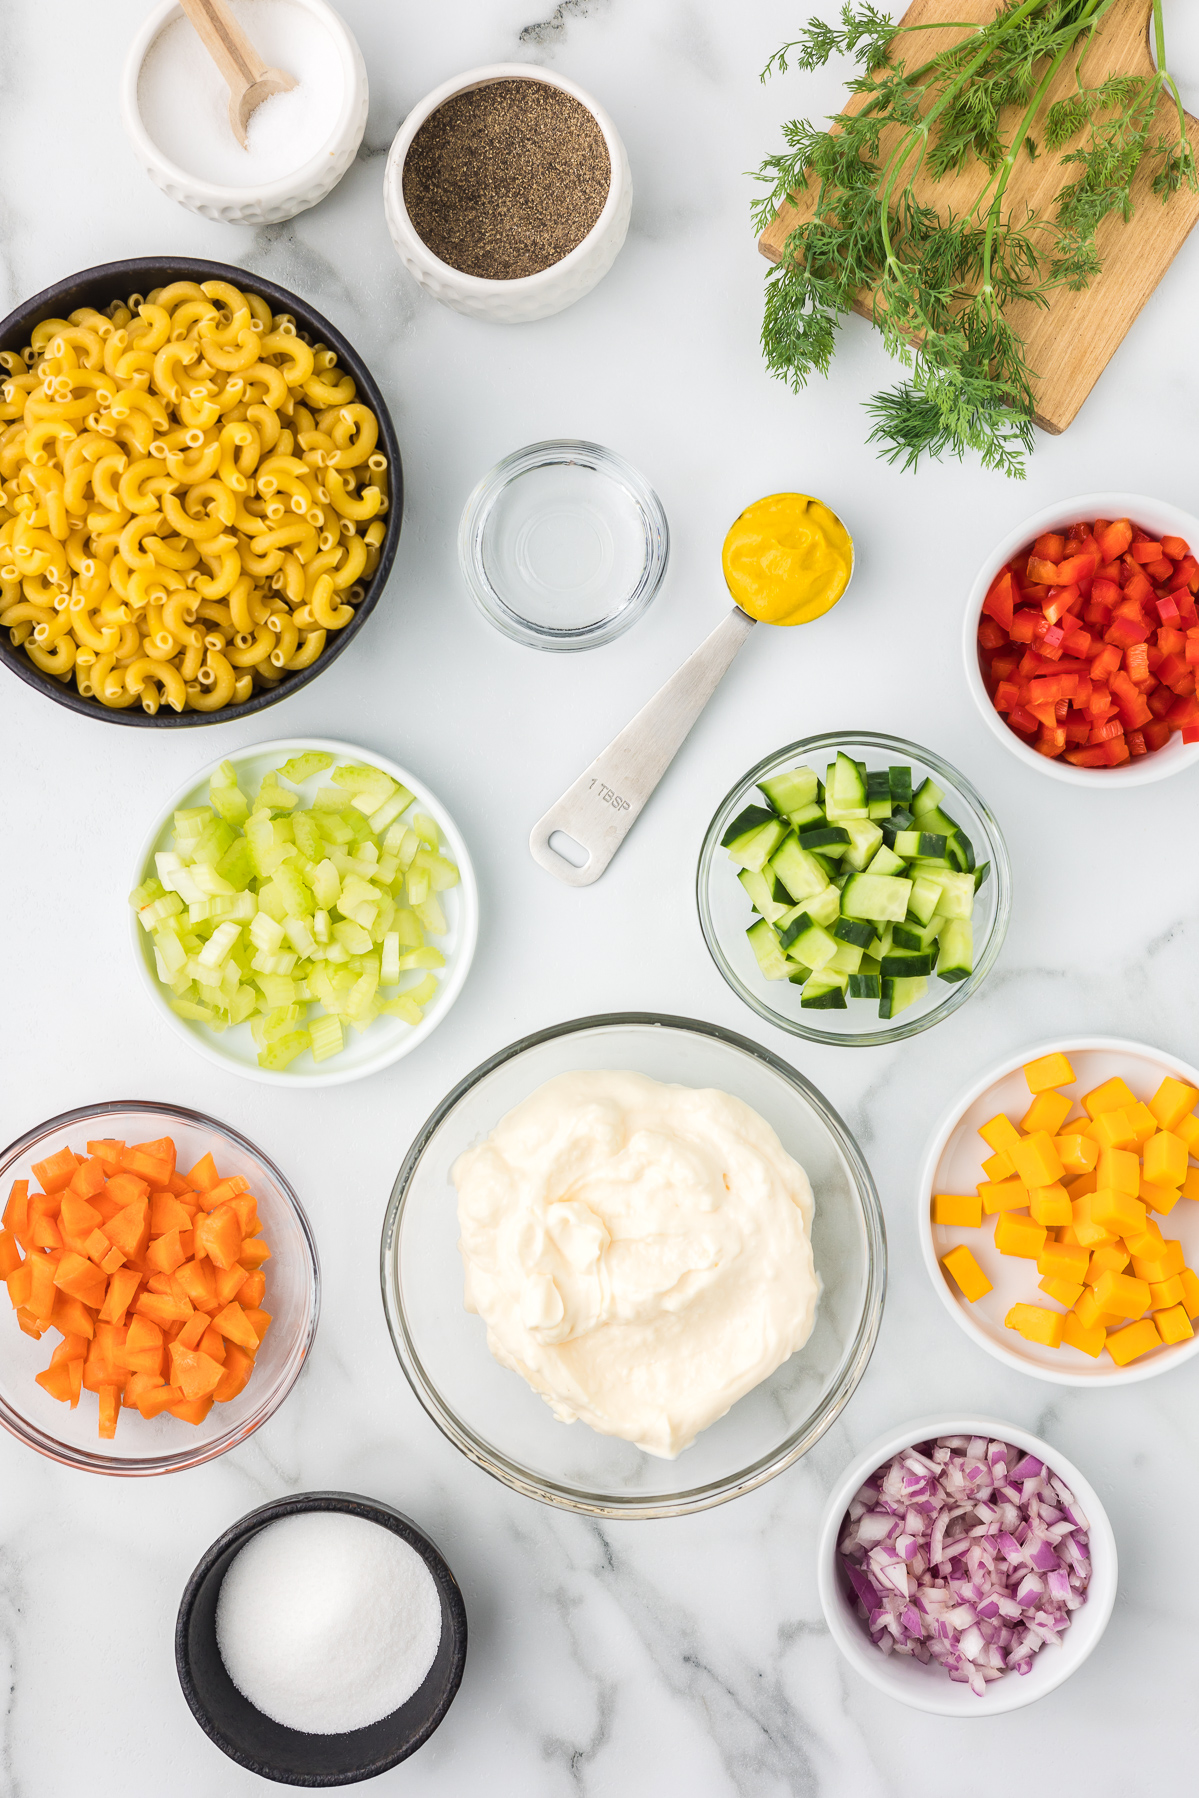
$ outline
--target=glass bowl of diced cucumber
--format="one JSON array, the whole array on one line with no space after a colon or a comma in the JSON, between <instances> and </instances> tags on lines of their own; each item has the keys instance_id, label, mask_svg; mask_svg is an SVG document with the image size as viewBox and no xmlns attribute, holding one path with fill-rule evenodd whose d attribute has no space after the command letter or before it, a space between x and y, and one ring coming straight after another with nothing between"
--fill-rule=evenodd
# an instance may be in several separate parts
<instances>
[{"instance_id":1,"label":"glass bowl of diced cucumber","mask_svg":"<svg viewBox=\"0 0 1199 1798\"><path fill-rule=\"evenodd\" d=\"M963 775L927 748L890 736L860 732L826 734L791 743L758 763L727 793L708 827L698 864L697 896L701 927L715 963L736 993L761 1016L792 1034L834 1044L874 1045L917 1034L961 1007L990 971L1001 946L1010 914L1011 872L1003 837L988 807Z\"/></svg>"}]
</instances>

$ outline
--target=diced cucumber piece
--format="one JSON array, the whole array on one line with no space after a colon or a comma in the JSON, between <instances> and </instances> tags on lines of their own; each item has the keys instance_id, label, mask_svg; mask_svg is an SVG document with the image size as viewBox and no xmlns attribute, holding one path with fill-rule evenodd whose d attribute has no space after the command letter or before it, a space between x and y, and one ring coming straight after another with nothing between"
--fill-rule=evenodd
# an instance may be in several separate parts
<instances>
[{"instance_id":1,"label":"diced cucumber piece","mask_svg":"<svg viewBox=\"0 0 1199 1798\"><path fill-rule=\"evenodd\" d=\"M843 915L852 918L886 921L901 921L906 915L912 882L903 878L863 873L852 875L841 892L841 909Z\"/></svg>"},{"instance_id":2,"label":"diced cucumber piece","mask_svg":"<svg viewBox=\"0 0 1199 1798\"><path fill-rule=\"evenodd\" d=\"M802 990L801 1003L802 1008L827 1009L846 1009L846 989L848 981L848 975L814 971Z\"/></svg>"},{"instance_id":3,"label":"diced cucumber piece","mask_svg":"<svg viewBox=\"0 0 1199 1798\"><path fill-rule=\"evenodd\" d=\"M866 780L868 805L885 800L890 806L891 794L889 775L887 771L879 769L867 773Z\"/></svg>"},{"instance_id":4,"label":"diced cucumber piece","mask_svg":"<svg viewBox=\"0 0 1199 1798\"><path fill-rule=\"evenodd\" d=\"M790 967L772 927L765 919L761 919L747 930L747 937L764 978L772 980L788 978Z\"/></svg>"},{"instance_id":5,"label":"diced cucumber piece","mask_svg":"<svg viewBox=\"0 0 1199 1798\"><path fill-rule=\"evenodd\" d=\"M750 869L742 869L737 875L756 911L769 922L773 923L790 908L791 900L781 882L773 875Z\"/></svg>"},{"instance_id":6,"label":"diced cucumber piece","mask_svg":"<svg viewBox=\"0 0 1199 1798\"><path fill-rule=\"evenodd\" d=\"M899 766L891 766L888 770L888 782L891 799L896 806L905 807L909 806L912 796L911 767Z\"/></svg>"},{"instance_id":7,"label":"diced cucumber piece","mask_svg":"<svg viewBox=\"0 0 1199 1798\"><path fill-rule=\"evenodd\" d=\"M881 972L884 978L905 978L928 975L933 972L937 959L937 950L915 951L893 947L881 959Z\"/></svg>"},{"instance_id":8,"label":"diced cucumber piece","mask_svg":"<svg viewBox=\"0 0 1199 1798\"><path fill-rule=\"evenodd\" d=\"M788 959L788 966L789 970L788 981L792 984L803 986L811 976L812 970L804 965Z\"/></svg>"},{"instance_id":9,"label":"diced cucumber piece","mask_svg":"<svg viewBox=\"0 0 1199 1798\"><path fill-rule=\"evenodd\" d=\"M868 816L873 820L880 820L890 817L892 810L892 803L889 799L871 800L868 806Z\"/></svg>"},{"instance_id":10,"label":"diced cucumber piece","mask_svg":"<svg viewBox=\"0 0 1199 1798\"><path fill-rule=\"evenodd\" d=\"M848 820L844 826L850 838L850 845L842 857L843 866L855 871L863 871L882 844L882 832L878 825L868 820Z\"/></svg>"},{"instance_id":11,"label":"diced cucumber piece","mask_svg":"<svg viewBox=\"0 0 1199 1798\"><path fill-rule=\"evenodd\" d=\"M884 843L879 848L867 866L866 872L880 875L903 874L906 866L902 858Z\"/></svg>"},{"instance_id":12,"label":"diced cucumber piece","mask_svg":"<svg viewBox=\"0 0 1199 1798\"><path fill-rule=\"evenodd\" d=\"M788 814L789 821L797 830L817 822L825 822L825 814L823 806L817 801Z\"/></svg>"},{"instance_id":13,"label":"diced cucumber piece","mask_svg":"<svg viewBox=\"0 0 1199 1798\"><path fill-rule=\"evenodd\" d=\"M832 926L832 933L838 940L861 947L865 951L875 938L873 924L841 917Z\"/></svg>"},{"instance_id":14,"label":"diced cucumber piece","mask_svg":"<svg viewBox=\"0 0 1199 1798\"><path fill-rule=\"evenodd\" d=\"M947 840L945 836L916 829L909 829L896 834L892 846L895 854L907 860L918 858L944 858Z\"/></svg>"},{"instance_id":15,"label":"diced cucumber piece","mask_svg":"<svg viewBox=\"0 0 1199 1798\"><path fill-rule=\"evenodd\" d=\"M944 794L928 776L914 793L911 802L911 809L915 817L919 818L923 814L939 806Z\"/></svg>"},{"instance_id":16,"label":"diced cucumber piece","mask_svg":"<svg viewBox=\"0 0 1199 1798\"><path fill-rule=\"evenodd\" d=\"M863 765L858 763L843 752L839 752L828 785L838 808L865 808L868 802L867 783Z\"/></svg>"},{"instance_id":17,"label":"diced cucumber piece","mask_svg":"<svg viewBox=\"0 0 1199 1798\"><path fill-rule=\"evenodd\" d=\"M990 863L986 862L975 870L973 880L974 891L977 893L988 877L990 869Z\"/></svg>"},{"instance_id":18,"label":"diced cucumber piece","mask_svg":"<svg viewBox=\"0 0 1199 1798\"><path fill-rule=\"evenodd\" d=\"M974 876L948 869L929 868L926 872L922 869L922 876L940 887L940 896L936 909L948 918L968 918L972 916L974 893Z\"/></svg>"},{"instance_id":19,"label":"diced cucumber piece","mask_svg":"<svg viewBox=\"0 0 1199 1798\"><path fill-rule=\"evenodd\" d=\"M889 818L880 822L880 828L888 847L894 848L896 838L900 832L912 828L915 823L914 815L904 807L894 806Z\"/></svg>"},{"instance_id":20,"label":"diced cucumber piece","mask_svg":"<svg viewBox=\"0 0 1199 1798\"><path fill-rule=\"evenodd\" d=\"M968 977L973 972L973 937L971 920L965 918L953 918L946 921L940 936L940 952L935 969L939 978L948 982L958 982Z\"/></svg>"},{"instance_id":21,"label":"diced cucumber piece","mask_svg":"<svg viewBox=\"0 0 1199 1798\"><path fill-rule=\"evenodd\" d=\"M881 997L881 981L878 973L859 973L848 975L848 993L850 998L877 999Z\"/></svg>"},{"instance_id":22,"label":"diced cucumber piece","mask_svg":"<svg viewBox=\"0 0 1199 1798\"><path fill-rule=\"evenodd\" d=\"M879 1009L880 1018L889 1019L898 1016L927 992L927 981L924 977L908 978L883 978Z\"/></svg>"},{"instance_id":23,"label":"diced cucumber piece","mask_svg":"<svg viewBox=\"0 0 1199 1798\"><path fill-rule=\"evenodd\" d=\"M773 776L759 783L759 788L775 811L786 817L812 804L816 799L819 782L816 773L805 764L779 775Z\"/></svg>"},{"instance_id":24,"label":"diced cucumber piece","mask_svg":"<svg viewBox=\"0 0 1199 1798\"><path fill-rule=\"evenodd\" d=\"M803 913L778 936L779 947L790 954L792 959L803 963L814 971L818 971L831 962L837 953L838 943L822 926L815 924L807 914Z\"/></svg>"},{"instance_id":25,"label":"diced cucumber piece","mask_svg":"<svg viewBox=\"0 0 1199 1798\"><path fill-rule=\"evenodd\" d=\"M893 925L892 944L898 949L921 951L926 949L937 940L939 933L946 920L939 914L935 913L932 919L926 924L910 920Z\"/></svg>"},{"instance_id":26,"label":"diced cucumber piece","mask_svg":"<svg viewBox=\"0 0 1199 1798\"><path fill-rule=\"evenodd\" d=\"M787 822L765 808L752 806L747 808L731 824L722 839L722 846L728 849L731 858L740 865L759 871L788 833Z\"/></svg>"},{"instance_id":27,"label":"diced cucumber piece","mask_svg":"<svg viewBox=\"0 0 1199 1798\"><path fill-rule=\"evenodd\" d=\"M937 913L941 894L940 884L927 876L921 876L913 880L908 913L909 918L914 918L921 924L926 924Z\"/></svg>"},{"instance_id":28,"label":"diced cucumber piece","mask_svg":"<svg viewBox=\"0 0 1199 1798\"><path fill-rule=\"evenodd\" d=\"M775 920L776 928L780 933L802 913L806 913L814 923L830 928L838 921L840 914L840 894L834 886L830 885L821 892L801 903L787 908L781 918Z\"/></svg>"},{"instance_id":29,"label":"diced cucumber piece","mask_svg":"<svg viewBox=\"0 0 1199 1798\"><path fill-rule=\"evenodd\" d=\"M825 823L799 832L799 845L806 851L821 851L827 855L839 855L851 846L851 838L848 830L844 826Z\"/></svg>"},{"instance_id":30,"label":"diced cucumber piece","mask_svg":"<svg viewBox=\"0 0 1199 1798\"><path fill-rule=\"evenodd\" d=\"M836 952L832 959L824 965L823 972L839 972L847 975L856 974L860 967L864 951L860 946L844 942L838 942Z\"/></svg>"},{"instance_id":31,"label":"diced cucumber piece","mask_svg":"<svg viewBox=\"0 0 1199 1798\"><path fill-rule=\"evenodd\" d=\"M947 841L946 856L951 866L960 871L973 873L975 866L975 859L972 844L964 832L957 828Z\"/></svg>"},{"instance_id":32,"label":"diced cucumber piece","mask_svg":"<svg viewBox=\"0 0 1199 1798\"><path fill-rule=\"evenodd\" d=\"M801 848L793 833L784 839L771 858L770 865L797 904L824 890L830 884L824 867L810 854Z\"/></svg>"}]
</instances>

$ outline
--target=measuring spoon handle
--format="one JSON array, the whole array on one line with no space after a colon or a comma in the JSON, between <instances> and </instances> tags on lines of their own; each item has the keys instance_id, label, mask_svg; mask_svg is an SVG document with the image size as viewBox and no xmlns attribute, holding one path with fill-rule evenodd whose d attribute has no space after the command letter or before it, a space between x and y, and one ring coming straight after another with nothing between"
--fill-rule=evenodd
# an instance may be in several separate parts
<instances>
[{"instance_id":1,"label":"measuring spoon handle","mask_svg":"<svg viewBox=\"0 0 1199 1798\"><path fill-rule=\"evenodd\" d=\"M578 887L588 886L601 877L756 622L737 607L728 615L532 828L529 849L537 864L566 883ZM587 862L578 867L551 847L550 836L561 831L587 852Z\"/></svg>"}]
</instances>

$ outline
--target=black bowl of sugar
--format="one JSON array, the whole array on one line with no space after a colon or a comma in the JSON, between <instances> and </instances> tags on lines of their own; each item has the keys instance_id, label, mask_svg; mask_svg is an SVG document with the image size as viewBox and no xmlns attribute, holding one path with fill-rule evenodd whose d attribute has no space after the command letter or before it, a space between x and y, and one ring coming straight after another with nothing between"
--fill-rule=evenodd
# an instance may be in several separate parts
<instances>
[{"instance_id":1,"label":"black bowl of sugar","mask_svg":"<svg viewBox=\"0 0 1199 1798\"><path fill-rule=\"evenodd\" d=\"M178 1676L189 1707L208 1737L231 1759L263 1778L307 1788L333 1787L373 1778L412 1754L437 1729L458 1690L465 1662L468 1625L459 1586L435 1545L404 1515L380 1502L350 1494L322 1492L281 1499L246 1515L211 1545L187 1582L177 1619L175 1645Z\"/></svg>"}]
</instances>

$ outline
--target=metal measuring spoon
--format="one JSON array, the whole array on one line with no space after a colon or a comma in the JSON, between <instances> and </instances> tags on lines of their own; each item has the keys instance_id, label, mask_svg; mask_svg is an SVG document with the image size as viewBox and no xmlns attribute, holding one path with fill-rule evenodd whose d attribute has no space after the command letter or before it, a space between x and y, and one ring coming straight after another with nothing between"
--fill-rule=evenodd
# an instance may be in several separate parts
<instances>
[{"instance_id":1,"label":"metal measuring spoon","mask_svg":"<svg viewBox=\"0 0 1199 1798\"><path fill-rule=\"evenodd\" d=\"M715 629L532 828L529 850L540 867L576 888L590 885L603 874L758 620L738 604ZM808 622L830 609L847 591L854 571L854 545L849 539L850 566L843 588L830 600L780 622L788 626ZM550 837L560 832L586 852L587 860L578 866L551 846ZM768 501L762 500L739 516L726 539L725 569L728 574L728 543L741 520ZM777 494L769 499L798 497Z\"/></svg>"}]
</instances>

